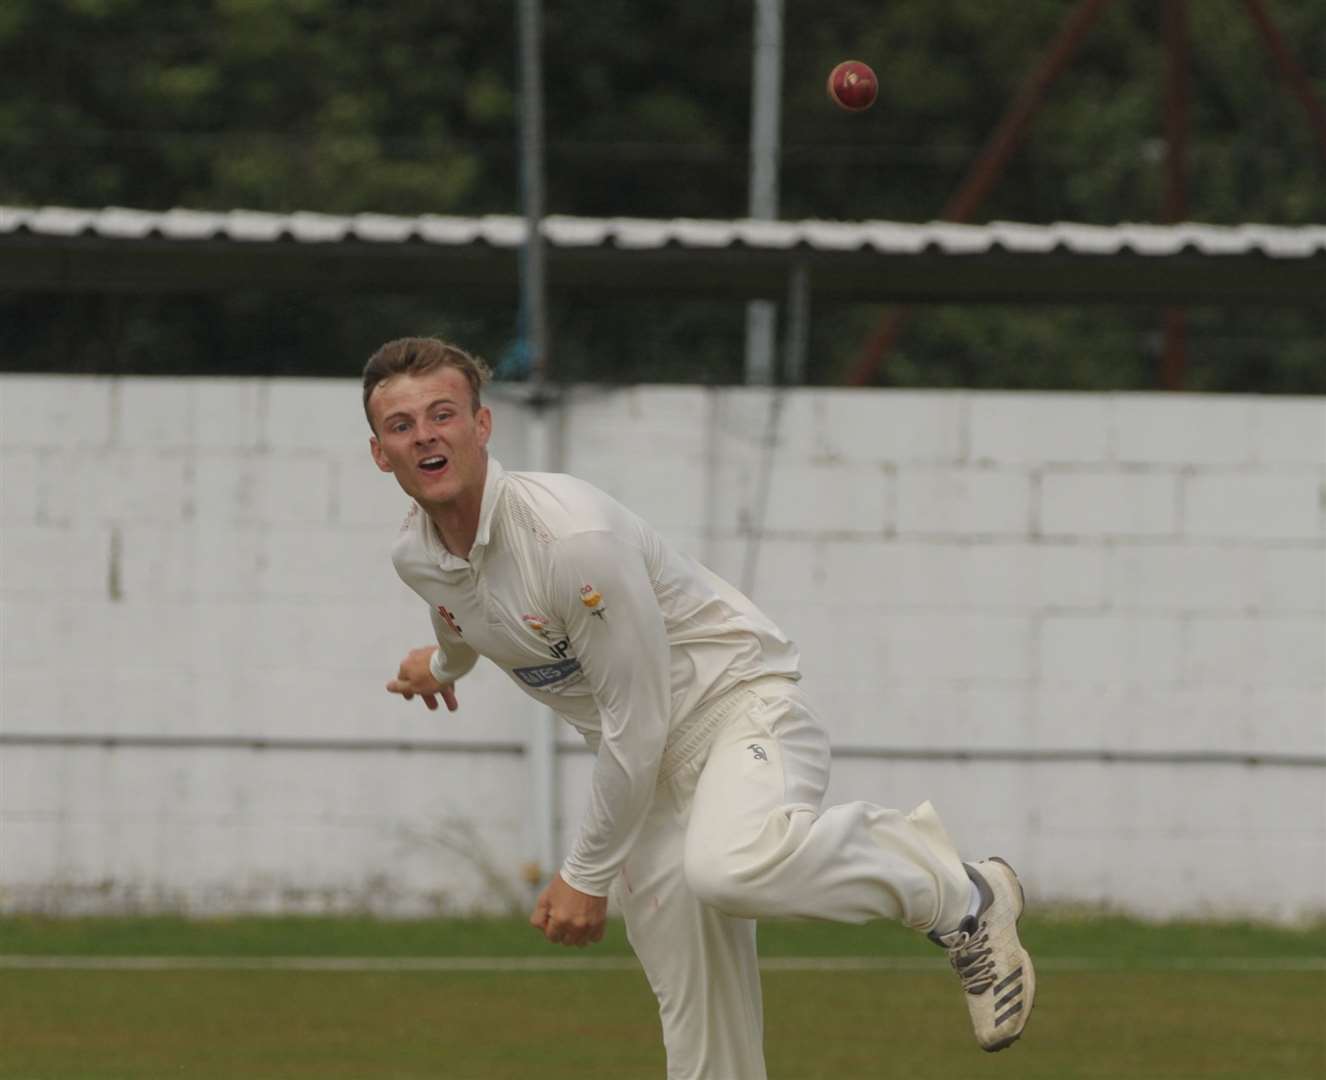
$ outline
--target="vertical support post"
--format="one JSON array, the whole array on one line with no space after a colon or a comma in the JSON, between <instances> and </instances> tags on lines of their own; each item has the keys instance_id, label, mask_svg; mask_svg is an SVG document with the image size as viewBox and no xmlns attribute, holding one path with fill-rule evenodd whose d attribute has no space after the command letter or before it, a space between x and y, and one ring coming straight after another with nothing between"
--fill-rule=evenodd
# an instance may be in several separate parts
<instances>
[{"instance_id":1,"label":"vertical support post","mask_svg":"<svg viewBox=\"0 0 1326 1080\"><path fill-rule=\"evenodd\" d=\"M519 0L520 133L522 193L526 232L521 262L521 305L524 313L530 362L530 388L532 468L537 471L553 471L554 443L550 411L551 400L547 392L548 348L544 246L541 228L544 214L544 152L541 61L541 0ZM530 779L530 836L532 861L535 872L529 875L530 883L537 886L550 879L559 867L556 719L551 711L540 707L532 718L526 750Z\"/></svg>"},{"instance_id":2,"label":"vertical support post","mask_svg":"<svg viewBox=\"0 0 1326 1080\"><path fill-rule=\"evenodd\" d=\"M1164 220L1170 224L1181 222L1187 218L1187 144L1188 122L1188 56L1186 0L1164 0L1163 18L1167 63L1166 88L1166 139ZM1186 367L1186 311L1183 307L1172 306L1165 309L1163 319L1163 354L1161 363L1160 384L1166 390L1177 391L1183 389Z\"/></svg>"},{"instance_id":3,"label":"vertical support post","mask_svg":"<svg viewBox=\"0 0 1326 1080\"><path fill-rule=\"evenodd\" d=\"M783 0L756 0L752 63L752 107L748 212L751 219L770 220L778 216L783 26ZM745 368L745 382L752 384L770 385L776 382L775 351L776 303L766 300L748 302Z\"/></svg>"},{"instance_id":4,"label":"vertical support post","mask_svg":"<svg viewBox=\"0 0 1326 1080\"><path fill-rule=\"evenodd\" d=\"M784 347L784 370L786 383L791 387L804 383L808 349L810 314L810 282L809 273L804 262L799 259L793 266L788 279L787 314Z\"/></svg>"},{"instance_id":5,"label":"vertical support post","mask_svg":"<svg viewBox=\"0 0 1326 1080\"><path fill-rule=\"evenodd\" d=\"M541 59L541 0L520 0L518 12L519 19L521 187L526 233L522 254L521 302L526 318L527 342L530 354L530 380L537 395L546 377L547 349L546 293L542 225L544 214L544 151Z\"/></svg>"},{"instance_id":6,"label":"vertical support post","mask_svg":"<svg viewBox=\"0 0 1326 1080\"><path fill-rule=\"evenodd\" d=\"M774 343L776 324L777 306L773 301L753 300L746 304L746 340L745 383L753 385L772 385L777 381L774 365Z\"/></svg>"}]
</instances>

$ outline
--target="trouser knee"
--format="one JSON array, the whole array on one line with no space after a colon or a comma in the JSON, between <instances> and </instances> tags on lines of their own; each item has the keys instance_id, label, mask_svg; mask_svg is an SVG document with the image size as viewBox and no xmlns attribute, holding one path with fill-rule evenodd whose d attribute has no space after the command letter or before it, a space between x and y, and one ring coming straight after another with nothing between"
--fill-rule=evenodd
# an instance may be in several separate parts
<instances>
[{"instance_id":1,"label":"trouser knee","mask_svg":"<svg viewBox=\"0 0 1326 1080\"><path fill-rule=\"evenodd\" d=\"M700 850L687 850L684 866L685 877L689 888L700 902L727 915L748 918L757 916L758 900L751 882L745 879L732 862L713 852Z\"/></svg>"}]
</instances>

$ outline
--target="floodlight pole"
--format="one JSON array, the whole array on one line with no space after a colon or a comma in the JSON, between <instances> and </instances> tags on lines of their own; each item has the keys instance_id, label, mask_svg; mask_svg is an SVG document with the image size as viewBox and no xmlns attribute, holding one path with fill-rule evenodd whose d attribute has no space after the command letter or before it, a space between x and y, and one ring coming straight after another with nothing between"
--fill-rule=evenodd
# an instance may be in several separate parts
<instances>
[{"instance_id":1,"label":"floodlight pole","mask_svg":"<svg viewBox=\"0 0 1326 1080\"><path fill-rule=\"evenodd\" d=\"M1187 213L1188 54L1186 0L1164 0L1163 27L1167 58L1166 95L1166 180L1164 216L1167 223L1174 224L1185 220ZM1186 313L1183 307L1169 306L1163 312L1163 353L1161 363L1161 385L1165 390L1177 391L1183 388L1186 366Z\"/></svg>"},{"instance_id":2,"label":"floodlight pole","mask_svg":"<svg viewBox=\"0 0 1326 1080\"><path fill-rule=\"evenodd\" d=\"M781 100L783 36L783 0L755 0L752 64L752 106L748 212L751 219L772 220L778 216ZM776 304L768 299L748 302L745 366L745 380L748 384L771 385L776 382L775 347Z\"/></svg>"},{"instance_id":3,"label":"floodlight pole","mask_svg":"<svg viewBox=\"0 0 1326 1080\"><path fill-rule=\"evenodd\" d=\"M526 342L530 358L529 385L531 468L535 471L556 471L554 400L547 387L548 336L546 310L546 286L542 224L544 213L544 150L540 37L540 0L520 0L518 11L519 34L521 181L526 233L521 258L521 305L525 318ZM532 720L527 743L530 784L530 833L533 873L527 874L531 884L543 885L559 868L556 718L550 710L540 707Z\"/></svg>"},{"instance_id":4,"label":"floodlight pole","mask_svg":"<svg viewBox=\"0 0 1326 1080\"><path fill-rule=\"evenodd\" d=\"M526 319L527 346L530 354L530 386L536 397L541 395L546 375L547 330L545 297L546 293L542 222L544 214L544 149L540 36L540 0L520 0L519 10L521 187L526 233L522 256L521 301Z\"/></svg>"}]
</instances>

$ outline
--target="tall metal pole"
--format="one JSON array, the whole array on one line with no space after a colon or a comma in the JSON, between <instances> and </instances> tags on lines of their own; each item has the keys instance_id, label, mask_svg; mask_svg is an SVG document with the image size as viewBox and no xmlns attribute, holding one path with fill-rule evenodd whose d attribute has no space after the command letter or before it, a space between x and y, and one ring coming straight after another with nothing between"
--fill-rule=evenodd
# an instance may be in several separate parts
<instances>
[{"instance_id":1,"label":"tall metal pole","mask_svg":"<svg viewBox=\"0 0 1326 1080\"><path fill-rule=\"evenodd\" d=\"M787 384L798 385L804 381L807 361L810 315L810 281L808 269L803 261L797 261L789 274L783 363Z\"/></svg>"},{"instance_id":2,"label":"tall metal pole","mask_svg":"<svg viewBox=\"0 0 1326 1080\"><path fill-rule=\"evenodd\" d=\"M755 0L752 66L752 107L748 212L751 219L770 220L778 216L783 32L783 0ZM745 379L746 383L770 385L776 381L775 360L776 304L770 300L751 301L747 307L747 325Z\"/></svg>"},{"instance_id":3,"label":"tall metal pole","mask_svg":"<svg viewBox=\"0 0 1326 1080\"><path fill-rule=\"evenodd\" d=\"M521 304L530 359L531 468L536 471L555 471L551 398L547 392L548 345L544 248L541 226L544 214L543 166L544 156L541 57L540 0L520 0L518 12L519 30L521 180L526 236L521 262ZM559 867L556 719L550 710L539 708L531 723L527 746L530 781L530 822L533 862L538 872L529 876L539 884L550 879Z\"/></svg>"},{"instance_id":4,"label":"tall metal pole","mask_svg":"<svg viewBox=\"0 0 1326 1080\"><path fill-rule=\"evenodd\" d=\"M542 93L540 0L519 0L519 23L521 183L526 235L522 258L521 300L526 322L527 345L530 353L530 380L536 395L541 392L546 377L547 331L545 296L544 246L541 228L544 211L544 146Z\"/></svg>"},{"instance_id":5,"label":"tall metal pole","mask_svg":"<svg viewBox=\"0 0 1326 1080\"><path fill-rule=\"evenodd\" d=\"M1188 53L1186 0L1164 0L1163 21L1167 60L1166 97L1166 176L1164 218L1171 225L1187 218ZM1164 389L1176 391L1183 388L1186 365L1186 313L1184 307L1170 306L1163 313L1164 341L1160 382Z\"/></svg>"}]
</instances>

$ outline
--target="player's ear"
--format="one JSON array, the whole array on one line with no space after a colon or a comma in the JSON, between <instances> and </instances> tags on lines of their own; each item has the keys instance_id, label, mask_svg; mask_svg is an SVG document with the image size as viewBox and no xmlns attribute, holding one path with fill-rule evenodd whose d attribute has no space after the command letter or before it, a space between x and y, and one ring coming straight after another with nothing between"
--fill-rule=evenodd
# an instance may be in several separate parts
<instances>
[{"instance_id":1,"label":"player's ear","mask_svg":"<svg viewBox=\"0 0 1326 1080\"><path fill-rule=\"evenodd\" d=\"M475 423L478 433L479 447L486 447L491 434L492 424L491 412L487 406L481 406L475 416Z\"/></svg>"},{"instance_id":2,"label":"player's ear","mask_svg":"<svg viewBox=\"0 0 1326 1080\"><path fill-rule=\"evenodd\" d=\"M380 443L375 435L370 437L370 450L373 458L379 469L384 472L389 473L393 471L392 467L382 448Z\"/></svg>"}]
</instances>

